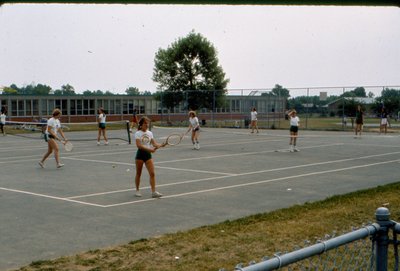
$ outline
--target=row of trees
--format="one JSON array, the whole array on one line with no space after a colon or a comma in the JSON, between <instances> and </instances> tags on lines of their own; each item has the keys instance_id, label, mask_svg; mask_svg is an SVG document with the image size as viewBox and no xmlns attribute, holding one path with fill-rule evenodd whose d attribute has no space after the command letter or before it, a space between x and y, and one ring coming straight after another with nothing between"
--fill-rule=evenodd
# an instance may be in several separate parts
<instances>
[{"instance_id":1,"label":"row of trees","mask_svg":"<svg viewBox=\"0 0 400 271\"><path fill-rule=\"evenodd\" d=\"M53 90L50 86L43 84L35 84L33 83L24 87L19 87L15 84L13 84L8 87L4 87L2 94L5 95L62 95L66 96L75 95L79 95L75 91L74 87L68 84L64 85L59 89ZM126 95L152 95L152 93L148 91L141 92L138 88L134 87L130 87L125 90ZM98 95L117 95L109 91L96 90L96 91L85 90L82 94L87 96Z\"/></svg>"}]
</instances>

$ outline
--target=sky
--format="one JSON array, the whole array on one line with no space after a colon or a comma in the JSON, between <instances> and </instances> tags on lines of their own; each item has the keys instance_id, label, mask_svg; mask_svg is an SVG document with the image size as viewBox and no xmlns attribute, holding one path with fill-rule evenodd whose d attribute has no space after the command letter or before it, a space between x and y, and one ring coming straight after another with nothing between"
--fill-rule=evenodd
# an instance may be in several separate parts
<instances>
[{"instance_id":1,"label":"sky","mask_svg":"<svg viewBox=\"0 0 400 271\"><path fill-rule=\"evenodd\" d=\"M0 7L0 87L15 84L20 87L32 84L45 84L56 90L67 84L72 85L78 94L86 90L100 90L122 95L128 87L136 87L141 91L157 92L157 84L152 81L155 54L160 48L165 49L178 39L187 36L192 30L203 35L217 50L219 63L229 80L228 89L271 89L277 84L287 88L359 86L400 86L400 7L284 6L179 5L113 4L5 4Z\"/></svg>"}]
</instances>

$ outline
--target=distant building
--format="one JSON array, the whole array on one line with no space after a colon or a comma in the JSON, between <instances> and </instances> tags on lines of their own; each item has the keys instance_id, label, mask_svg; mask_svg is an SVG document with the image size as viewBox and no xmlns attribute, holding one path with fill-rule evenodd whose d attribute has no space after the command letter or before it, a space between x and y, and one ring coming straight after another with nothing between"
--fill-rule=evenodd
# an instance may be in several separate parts
<instances>
[{"instance_id":1,"label":"distant building","mask_svg":"<svg viewBox=\"0 0 400 271\"><path fill-rule=\"evenodd\" d=\"M366 106L368 112L370 107L370 106L375 103L375 98L365 97L342 97L329 103L324 106L327 107L327 108L329 112L335 112L339 111L342 107L343 105L343 101L355 101L355 102L363 105Z\"/></svg>"},{"instance_id":2,"label":"distant building","mask_svg":"<svg viewBox=\"0 0 400 271\"><path fill-rule=\"evenodd\" d=\"M157 120L168 114L169 117L176 115L184 116L186 120L187 109L184 102L171 110L162 107L160 102L155 100L154 96L148 95L128 96L130 95L93 95L89 96L81 95L43 95L39 96L33 95L8 95L4 94L0 96L0 105L8 107L8 116L14 120L30 121L50 116L54 108L58 108L62 111L62 115L68 118L63 121L68 122L96 121L97 108L102 107L106 110L109 120L129 120L135 108L139 115L144 115L151 116L153 120ZM219 115L223 118L230 117L231 119L240 118L244 115L248 115L252 107L256 107L258 112L262 114L278 115L283 114L286 109L286 98L271 96L267 96L227 95L223 107L216 108L212 111L205 109L198 110L200 115L207 119Z\"/></svg>"}]
</instances>

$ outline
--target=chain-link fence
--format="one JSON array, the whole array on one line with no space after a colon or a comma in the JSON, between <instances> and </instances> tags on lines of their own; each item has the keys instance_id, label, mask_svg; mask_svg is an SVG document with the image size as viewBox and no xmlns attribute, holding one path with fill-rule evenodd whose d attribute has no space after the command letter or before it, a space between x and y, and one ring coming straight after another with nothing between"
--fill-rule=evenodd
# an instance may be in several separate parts
<instances>
[{"instance_id":1,"label":"chain-link fence","mask_svg":"<svg viewBox=\"0 0 400 271\"><path fill-rule=\"evenodd\" d=\"M296 110L302 121L302 125L304 129L339 130L349 131L355 129L355 117L357 106L360 105L364 114L363 127L363 131L374 132L400 132L400 86L370 86L368 87L345 87L297 88L289 89L291 97L288 100L288 107ZM384 111L387 115L388 124L382 127L381 122Z\"/></svg>"},{"instance_id":2,"label":"chain-link fence","mask_svg":"<svg viewBox=\"0 0 400 271\"><path fill-rule=\"evenodd\" d=\"M160 102L161 110L159 110L161 125L176 126L188 125L188 117L187 113L191 110L196 111L202 126L217 127L248 128L250 121L250 112L255 107L258 114L258 126L261 128L279 128L283 124L287 107L287 98L279 95L271 94L270 90L263 89L255 90L241 89L243 90L234 90L222 91L218 90L200 91L193 91L187 90L183 92L162 92L157 98Z\"/></svg>"},{"instance_id":3,"label":"chain-link fence","mask_svg":"<svg viewBox=\"0 0 400 271\"><path fill-rule=\"evenodd\" d=\"M260 262L252 261L246 266L241 263L236 266L234 270L247 271L294 270L318 270L325 271L338 270L383 271L392 270L399 271L399 258L398 247L400 242L397 240L397 236L400 232L400 224L389 219L390 215L388 208L381 207L377 209L375 215L378 222L339 236L334 236L327 235L323 240L318 240L316 244L310 245L309 241L305 241L305 246L288 253L276 253L271 259L265 258ZM220 271L228 271L225 269L220 269Z\"/></svg>"},{"instance_id":4,"label":"chain-link fence","mask_svg":"<svg viewBox=\"0 0 400 271\"><path fill-rule=\"evenodd\" d=\"M107 112L109 120L129 120L136 109L138 115L146 115L159 125L170 126L188 126L188 110L196 110L202 126L217 127L248 128L250 121L250 113L252 108L256 108L259 129L287 129L289 125L287 113L294 108L298 113L301 129L349 131L355 129L355 114L357 106L361 105L364 115L363 131L385 133L400 132L400 86L334 87L285 88L278 85L271 89L247 89L166 91L158 92L153 95L143 95L131 96L127 95L95 96L74 95L64 96L49 95L43 96L21 95L0 95L0 104L2 108L8 109L7 115L10 121L31 121L50 115L54 108L60 108L67 122L96 121L97 107L103 107ZM382 127L381 123L383 114L382 108L387 116L387 124Z\"/></svg>"},{"instance_id":5,"label":"chain-link fence","mask_svg":"<svg viewBox=\"0 0 400 271\"><path fill-rule=\"evenodd\" d=\"M335 87L289 88L277 87L273 89L247 89L229 90L225 92L225 96L221 95L221 91L216 90L204 91L185 91L178 94L174 92L163 92L159 98L161 109L161 125L187 125L187 111L196 110L199 118L202 122L203 126L218 127L247 128L250 121L250 110L255 107L258 114L258 127L265 129L285 129L289 127L287 112L295 109L300 117L302 129L323 130L352 131L355 127L355 117L357 106L361 106L364 118L363 131L383 133L400 132L400 86L371 86L367 87ZM387 116L387 124L381 124L384 111Z\"/></svg>"}]
</instances>

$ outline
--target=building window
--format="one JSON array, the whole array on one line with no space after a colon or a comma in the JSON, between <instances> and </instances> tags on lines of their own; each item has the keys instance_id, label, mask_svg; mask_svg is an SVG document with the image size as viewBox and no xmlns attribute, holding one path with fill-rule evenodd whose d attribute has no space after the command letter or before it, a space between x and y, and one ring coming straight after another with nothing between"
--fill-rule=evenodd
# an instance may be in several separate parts
<instances>
[{"instance_id":1,"label":"building window","mask_svg":"<svg viewBox=\"0 0 400 271\"><path fill-rule=\"evenodd\" d=\"M114 104L114 100L110 100L109 103L109 114L115 114Z\"/></svg>"},{"instance_id":2,"label":"building window","mask_svg":"<svg viewBox=\"0 0 400 271\"><path fill-rule=\"evenodd\" d=\"M128 114L128 102L127 100L123 100L122 103L122 110L123 114Z\"/></svg>"},{"instance_id":3,"label":"building window","mask_svg":"<svg viewBox=\"0 0 400 271\"><path fill-rule=\"evenodd\" d=\"M77 115L82 115L83 113L83 104L82 100L78 100L76 101L77 103Z\"/></svg>"},{"instance_id":4,"label":"building window","mask_svg":"<svg viewBox=\"0 0 400 271\"><path fill-rule=\"evenodd\" d=\"M76 112L76 100L70 100L70 114L73 115L77 115Z\"/></svg>"},{"instance_id":5,"label":"building window","mask_svg":"<svg viewBox=\"0 0 400 271\"><path fill-rule=\"evenodd\" d=\"M115 113L116 114L121 114L121 100L115 100L115 110L116 108Z\"/></svg>"},{"instance_id":6,"label":"building window","mask_svg":"<svg viewBox=\"0 0 400 271\"><path fill-rule=\"evenodd\" d=\"M89 113L90 115L94 115L96 114L95 105L95 100L89 100Z\"/></svg>"},{"instance_id":7,"label":"building window","mask_svg":"<svg viewBox=\"0 0 400 271\"><path fill-rule=\"evenodd\" d=\"M39 100L35 99L33 100L32 101L33 111L33 115L38 116L39 114Z\"/></svg>"},{"instance_id":8,"label":"building window","mask_svg":"<svg viewBox=\"0 0 400 271\"><path fill-rule=\"evenodd\" d=\"M56 108L55 105L55 103L53 99L50 99L46 102L48 103L47 108L47 115L52 115L53 110Z\"/></svg>"},{"instance_id":9,"label":"building window","mask_svg":"<svg viewBox=\"0 0 400 271\"><path fill-rule=\"evenodd\" d=\"M95 100L89 100L85 99L84 101L83 99L83 115L95 115Z\"/></svg>"},{"instance_id":10,"label":"building window","mask_svg":"<svg viewBox=\"0 0 400 271\"><path fill-rule=\"evenodd\" d=\"M26 100L25 103L26 107L25 114L27 116L31 116L33 115L32 108L32 101L30 100Z\"/></svg>"},{"instance_id":11,"label":"building window","mask_svg":"<svg viewBox=\"0 0 400 271\"><path fill-rule=\"evenodd\" d=\"M11 100L11 116L17 116L17 111L18 113L17 108L17 100Z\"/></svg>"},{"instance_id":12,"label":"building window","mask_svg":"<svg viewBox=\"0 0 400 271\"><path fill-rule=\"evenodd\" d=\"M20 99L18 102L18 116L25 116L25 101L23 100L21 101Z\"/></svg>"}]
</instances>

